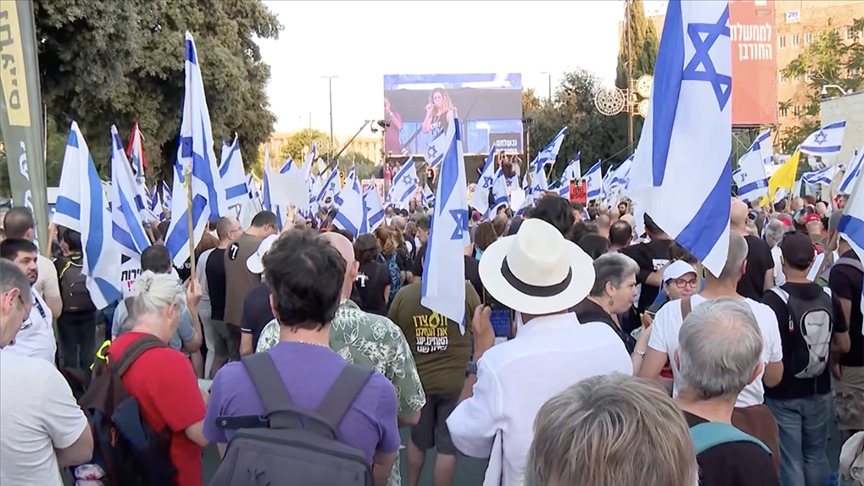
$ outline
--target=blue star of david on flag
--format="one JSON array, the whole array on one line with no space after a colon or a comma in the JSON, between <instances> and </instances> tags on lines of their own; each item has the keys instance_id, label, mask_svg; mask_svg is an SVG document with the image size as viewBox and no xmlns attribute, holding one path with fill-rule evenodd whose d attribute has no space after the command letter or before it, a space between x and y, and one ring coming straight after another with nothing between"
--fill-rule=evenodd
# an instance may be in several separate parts
<instances>
[{"instance_id":1,"label":"blue star of david on flag","mask_svg":"<svg viewBox=\"0 0 864 486\"><path fill-rule=\"evenodd\" d=\"M437 158L438 154L438 153L437 149L435 145L430 144L427 150L427 154L430 160Z\"/></svg>"},{"instance_id":2,"label":"blue star of david on flag","mask_svg":"<svg viewBox=\"0 0 864 486\"><path fill-rule=\"evenodd\" d=\"M456 226L450 240L462 240L464 236L464 233L468 231L468 213L467 209L455 209L449 211L456 225Z\"/></svg>"},{"instance_id":3,"label":"blue star of david on flag","mask_svg":"<svg viewBox=\"0 0 864 486\"><path fill-rule=\"evenodd\" d=\"M820 130L816 135L815 140L816 143L820 145L824 144L827 140L827 137L824 132Z\"/></svg>"},{"instance_id":4,"label":"blue star of david on flag","mask_svg":"<svg viewBox=\"0 0 864 486\"><path fill-rule=\"evenodd\" d=\"M710 50L721 36L730 37L730 29L727 24L729 19L728 5L716 23L712 24L700 23L691 23L687 25L687 32L695 50L695 54L683 71L682 80L701 81L709 82L711 84L721 110L723 110L731 97L731 76L718 73L713 60L710 54Z\"/></svg>"}]
</instances>

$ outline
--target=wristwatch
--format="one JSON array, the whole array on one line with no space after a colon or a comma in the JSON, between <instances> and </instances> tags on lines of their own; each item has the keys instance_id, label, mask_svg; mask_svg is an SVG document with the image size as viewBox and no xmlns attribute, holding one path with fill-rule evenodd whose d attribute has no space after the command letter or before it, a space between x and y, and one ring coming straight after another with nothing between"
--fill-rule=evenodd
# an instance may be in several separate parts
<instances>
[{"instance_id":1,"label":"wristwatch","mask_svg":"<svg viewBox=\"0 0 864 486\"><path fill-rule=\"evenodd\" d=\"M477 373L477 363L473 361L469 361L466 367L466 377L472 374L476 375Z\"/></svg>"}]
</instances>

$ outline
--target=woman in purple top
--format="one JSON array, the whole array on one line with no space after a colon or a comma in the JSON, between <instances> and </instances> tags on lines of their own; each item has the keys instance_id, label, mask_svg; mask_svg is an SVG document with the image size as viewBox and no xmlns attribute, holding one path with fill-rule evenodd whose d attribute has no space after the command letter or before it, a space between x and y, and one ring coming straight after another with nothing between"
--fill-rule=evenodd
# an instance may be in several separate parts
<instances>
[{"instance_id":1,"label":"woman in purple top","mask_svg":"<svg viewBox=\"0 0 864 486\"><path fill-rule=\"evenodd\" d=\"M295 406L311 410L316 409L346 364L340 356L329 348L329 325L339 304L346 265L339 253L326 241L305 230L293 230L282 235L264 258L265 275L272 292L271 306L281 325L280 342L269 353ZM363 452L372 468L377 484L389 477L400 446L400 439L397 422L397 398L392 384L380 373L374 372L338 425L339 437L342 442ZM217 444L222 455L233 434L216 426L216 418L220 416L238 416L259 415L263 413L263 405L242 363L236 362L225 365L217 374L213 382L204 425L204 436Z\"/></svg>"}]
</instances>

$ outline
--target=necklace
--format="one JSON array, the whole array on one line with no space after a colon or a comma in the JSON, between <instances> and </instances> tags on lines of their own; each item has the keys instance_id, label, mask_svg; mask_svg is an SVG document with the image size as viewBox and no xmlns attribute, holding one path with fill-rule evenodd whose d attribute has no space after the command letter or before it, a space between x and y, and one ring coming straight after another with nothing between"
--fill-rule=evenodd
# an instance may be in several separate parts
<instances>
[{"instance_id":1,"label":"necklace","mask_svg":"<svg viewBox=\"0 0 864 486\"><path fill-rule=\"evenodd\" d=\"M329 345L325 345L317 343L310 342L301 340L295 340L293 341L287 341L287 342L304 344L322 347L329 348Z\"/></svg>"}]
</instances>

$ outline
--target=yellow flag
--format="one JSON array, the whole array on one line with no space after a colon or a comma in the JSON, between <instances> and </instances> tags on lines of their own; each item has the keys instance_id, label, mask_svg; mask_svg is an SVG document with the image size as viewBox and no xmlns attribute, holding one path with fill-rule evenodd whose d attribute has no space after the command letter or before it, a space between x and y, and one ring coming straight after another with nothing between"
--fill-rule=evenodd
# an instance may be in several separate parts
<instances>
[{"instance_id":1,"label":"yellow flag","mask_svg":"<svg viewBox=\"0 0 864 486\"><path fill-rule=\"evenodd\" d=\"M769 179L769 198L772 202L777 191L782 188L791 190L794 186L798 168L800 156L800 151L796 151Z\"/></svg>"}]
</instances>

